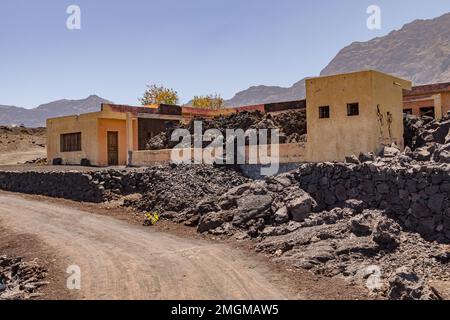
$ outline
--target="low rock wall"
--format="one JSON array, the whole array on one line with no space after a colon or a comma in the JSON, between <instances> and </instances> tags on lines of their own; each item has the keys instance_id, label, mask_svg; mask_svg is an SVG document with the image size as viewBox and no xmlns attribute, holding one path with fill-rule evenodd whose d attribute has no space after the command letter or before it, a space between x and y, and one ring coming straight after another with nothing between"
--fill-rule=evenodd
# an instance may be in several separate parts
<instances>
[{"instance_id":1,"label":"low rock wall","mask_svg":"<svg viewBox=\"0 0 450 320\"><path fill-rule=\"evenodd\" d=\"M415 231L428 238L439 240L450 240L450 167L446 165L413 165L406 167L393 168L379 163L367 162L359 165L323 163L319 164L304 164L295 172L296 178L300 182L300 187L310 194L323 209L334 207L349 199L355 199L363 201L367 207L383 209L393 215L409 229Z\"/></svg>"}]
</instances>

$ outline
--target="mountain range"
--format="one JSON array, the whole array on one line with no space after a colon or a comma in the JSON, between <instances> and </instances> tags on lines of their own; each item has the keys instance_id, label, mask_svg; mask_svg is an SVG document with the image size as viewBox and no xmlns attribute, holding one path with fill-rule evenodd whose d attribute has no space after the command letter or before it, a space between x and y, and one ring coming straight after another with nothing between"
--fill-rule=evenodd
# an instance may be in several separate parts
<instances>
[{"instance_id":1,"label":"mountain range","mask_svg":"<svg viewBox=\"0 0 450 320\"><path fill-rule=\"evenodd\" d=\"M20 107L0 105L0 125L23 125L27 127L41 127L45 126L46 120L48 118L99 111L102 103L111 103L111 102L95 95L91 95L85 99L77 100L70 100L64 99L41 105L32 109L28 109Z\"/></svg>"},{"instance_id":2,"label":"mountain range","mask_svg":"<svg viewBox=\"0 0 450 320\"><path fill-rule=\"evenodd\" d=\"M321 72L321 76L367 69L374 69L412 80L415 85L450 81L450 12L434 19L424 20L417 20L405 25L399 30L395 30L383 37L378 37L366 42L355 42L342 49L336 56ZM0 106L0 125L22 124L29 127L45 126L45 118L99 111L101 103L111 103L107 100L94 95L85 99L79 100L60 100L45 104L33 109L28 109L11 106ZM237 106L268 103L303 99L305 95L305 78L287 88L276 86L254 86L238 93L231 99L225 102L226 106Z\"/></svg>"},{"instance_id":3,"label":"mountain range","mask_svg":"<svg viewBox=\"0 0 450 320\"><path fill-rule=\"evenodd\" d=\"M383 37L378 37L366 42L355 42L342 49L337 55L321 72L321 76L343 73L367 69L374 69L402 77L410 80L416 85L450 81L450 12L437 18L428 20L416 20L403 26L400 30L396 30ZM238 93L231 99L226 101L226 105L233 106L246 105L303 99L305 95L305 79L303 79L288 88L273 86L262 86L252 87Z\"/></svg>"}]
</instances>

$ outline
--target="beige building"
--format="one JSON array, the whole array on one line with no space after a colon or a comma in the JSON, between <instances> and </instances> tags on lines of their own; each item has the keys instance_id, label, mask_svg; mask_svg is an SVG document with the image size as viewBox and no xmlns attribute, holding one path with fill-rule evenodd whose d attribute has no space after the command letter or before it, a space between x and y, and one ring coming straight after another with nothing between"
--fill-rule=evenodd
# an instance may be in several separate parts
<instances>
[{"instance_id":1,"label":"beige building","mask_svg":"<svg viewBox=\"0 0 450 320\"><path fill-rule=\"evenodd\" d=\"M450 83L435 83L437 84L432 84L417 86L413 87L411 91L404 91L404 113L420 116L428 116L440 119L450 113Z\"/></svg>"},{"instance_id":2,"label":"beige building","mask_svg":"<svg viewBox=\"0 0 450 320\"><path fill-rule=\"evenodd\" d=\"M300 162L344 161L345 156L367 152L376 152L381 146L395 143L403 149L403 90L411 90L411 82L383 73L369 70L365 71L308 79L306 83L306 100L218 110L208 110L166 105L135 107L119 105L103 104L100 112L49 119L47 121L47 154L49 162L77 165L88 162L97 166L126 165L144 165L156 162L170 162L170 150L145 151L145 141L164 130L166 121L186 122L195 117L211 118L215 116L244 111L257 111L275 113L291 110L307 111L307 144L285 145L279 147L279 161Z\"/></svg>"},{"instance_id":3,"label":"beige building","mask_svg":"<svg viewBox=\"0 0 450 320\"><path fill-rule=\"evenodd\" d=\"M153 105L141 107L107 104L101 105L101 111L91 113L47 119L47 158L50 163L60 163L66 165L79 165L83 163L99 166L131 165L143 159L155 160L157 162L168 158L168 152L154 152L144 151L147 140L165 130L166 122L189 122L193 117L208 118L244 111L255 111L277 113L289 110L305 110L306 102L303 100L281 103L265 104L215 110L198 109L194 108L169 105Z\"/></svg>"},{"instance_id":4,"label":"beige building","mask_svg":"<svg viewBox=\"0 0 450 320\"><path fill-rule=\"evenodd\" d=\"M403 149L403 89L411 90L411 82L386 74L371 70L358 72L313 78L306 80L307 112L307 129L308 133L307 152L307 161L315 162L334 161L343 161L345 157L353 154L357 155L361 152L376 152L382 145L389 145L394 142Z\"/></svg>"},{"instance_id":5,"label":"beige building","mask_svg":"<svg viewBox=\"0 0 450 320\"><path fill-rule=\"evenodd\" d=\"M164 130L166 121L178 121L182 119L180 107L165 106L138 108L126 106L103 104L100 112L47 119L47 156L50 164L59 158L62 164L71 165L79 165L86 159L91 165L100 166L128 165L133 151L138 150L145 144L145 140Z\"/></svg>"}]
</instances>

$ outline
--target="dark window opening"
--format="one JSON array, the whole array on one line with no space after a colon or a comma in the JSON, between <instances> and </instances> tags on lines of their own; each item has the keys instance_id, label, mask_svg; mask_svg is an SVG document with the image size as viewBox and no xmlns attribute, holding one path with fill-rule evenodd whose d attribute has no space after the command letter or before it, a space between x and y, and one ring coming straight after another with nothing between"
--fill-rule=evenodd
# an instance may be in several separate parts
<instances>
[{"instance_id":1,"label":"dark window opening","mask_svg":"<svg viewBox=\"0 0 450 320\"><path fill-rule=\"evenodd\" d=\"M330 107L328 106L323 106L319 107L319 118L322 119L326 118L330 118Z\"/></svg>"},{"instance_id":2,"label":"dark window opening","mask_svg":"<svg viewBox=\"0 0 450 320\"><path fill-rule=\"evenodd\" d=\"M146 150L148 141L149 140L177 123L176 121L168 121L161 119L156 119L138 118L138 150Z\"/></svg>"},{"instance_id":3,"label":"dark window opening","mask_svg":"<svg viewBox=\"0 0 450 320\"><path fill-rule=\"evenodd\" d=\"M72 152L81 151L81 131L80 133L62 134L61 137L60 142L60 146L61 152Z\"/></svg>"},{"instance_id":4,"label":"dark window opening","mask_svg":"<svg viewBox=\"0 0 450 320\"><path fill-rule=\"evenodd\" d=\"M412 108L408 108L410 109L404 109L403 112L404 114L411 115L413 114L413 112Z\"/></svg>"},{"instance_id":5,"label":"dark window opening","mask_svg":"<svg viewBox=\"0 0 450 320\"><path fill-rule=\"evenodd\" d=\"M350 116L358 116L359 114L359 103L350 103L348 104L347 105L347 115Z\"/></svg>"},{"instance_id":6,"label":"dark window opening","mask_svg":"<svg viewBox=\"0 0 450 320\"><path fill-rule=\"evenodd\" d=\"M420 115L423 116L428 116L434 118L435 118L435 108L433 107L422 107L424 108L420 108Z\"/></svg>"}]
</instances>

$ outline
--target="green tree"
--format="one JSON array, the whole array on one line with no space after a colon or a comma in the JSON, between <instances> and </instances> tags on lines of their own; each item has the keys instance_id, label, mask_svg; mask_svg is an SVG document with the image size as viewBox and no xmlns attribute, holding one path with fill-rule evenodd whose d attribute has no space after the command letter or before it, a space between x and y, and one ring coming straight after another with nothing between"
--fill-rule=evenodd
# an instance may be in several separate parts
<instances>
[{"instance_id":1,"label":"green tree","mask_svg":"<svg viewBox=\"0 0 450 320\"><path fill-rule=\"evenodd\" d=\"M210 109L214 109L215 110L220 109L224 107L224 100L218 93L204 96L195 96L192 102L192 106L196 108Z\"/></svg>"},{"instance_id":2,"label":"green tree","mask_svg":"<svg viewBox=\"0 0 450 320\"><path fill-rule=\"evenodd\" d=\"M174 105L178 105L179 101L178 93L174 90L170 88L166 88L160 84L160 86L154 85L149 85L144 93L142 98L139 99L142 105L161 104Z\"/></svg>"}]
</instances>

